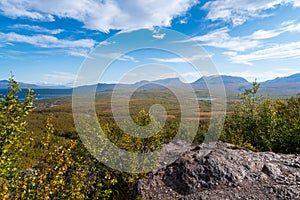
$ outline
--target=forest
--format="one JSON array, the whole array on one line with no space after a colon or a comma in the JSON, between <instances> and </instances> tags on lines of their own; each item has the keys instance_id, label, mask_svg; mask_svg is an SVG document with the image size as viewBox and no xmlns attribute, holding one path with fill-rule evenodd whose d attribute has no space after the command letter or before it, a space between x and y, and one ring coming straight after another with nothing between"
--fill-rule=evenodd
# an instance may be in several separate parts
<instances>
[{"instance_id":1,"label":"forest","mask_svg":"<svg viewBox=\"0 0 300 200\"><path fill-rule=\"evenodd\" d=\"M25 100L21 101L18 97L20 90L18 83L11 77L6 95L2 95L0 107L0 199L128 199L131 190L135 182L146 174L136 174L121 172L108 167L101 163L89 153L82 143L76 131L72 118L71 97L38 101L34 100L34 90L28 89ZM285 99L280 98L274 99L258 94L260 85L254 81L252 88L247 89L235 99L229 101L228 110L219 140L234 144L238 148L255 151L269 151L286 154L300 154L300 95L295 96ZM118 146L132 152L152 152L160 148L162 144L171 142L178 130L180 122L179 117L179 109L174 96L165 91L155 91L157 98L149 98L151 93L141 92L132 97L136 100L131 102L132 117L138 125L144 126L155 120L148 112L149 107L154 103L159 103L168 109L168 117L163 129L158 134L145 139L132 137L122 131L115 123L108 105L110 96L110 92L103 92L96 102L97 112L101 126L108 138ZM203 117L200 122L194 144L202 143L209 126L210 112L210 102L199 102ZM153 123L159 125L160 121ZM198 93L205 94L199 90ZM189 131L187 126L185 131Z\"/></svg>"}]
</instances>

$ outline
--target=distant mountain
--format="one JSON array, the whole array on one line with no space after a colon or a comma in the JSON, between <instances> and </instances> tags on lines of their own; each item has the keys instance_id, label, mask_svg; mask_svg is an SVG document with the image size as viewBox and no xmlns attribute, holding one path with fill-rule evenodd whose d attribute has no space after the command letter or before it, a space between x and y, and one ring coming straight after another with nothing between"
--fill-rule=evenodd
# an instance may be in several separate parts
<instances>
[{"instance_id":1,"label":"distant mountain","mask_svg":"<svg viewBox=\"0 0 300 200\"><path fill-rule=\"evenodd\" d=\"M158 90L167 88L172 88L183 89L188 87L188 83L184 83L178 78L169 78L153 81L149 81L145 80L132 84L110 84L100 83L96 85L90 86L83 86L79 87L82 91L87 92L96 88L97 92L106 91L110 91L115 90L116 86L120 89L124 90L129 89L138 88L138 90ZM242 92L247 88L251 88L251 83L245 79L241 77L230 76L226 75L222 75L218 76L204 76L190 84L196 90L207 90L207 83L213 89L220 89L220 78L228 95L234 94L235 95ZM260 93L276 97L285 97L294 96L300 92L300 73L289 76L277 78L259 83L261 84ZM72 89L64 86L43 86L32 84L30 84L19 82L21 88L44 89ZM7 89L9 81L5 80L0 80L0 89Z\"/></svg>"},{"instance_id":2,"label":"distant mountain","mask_svg":"<svg viewBox=\"0 0 300 200\"><path fill-rule=\"evenodd\" d=\"M19 83L19 87L23 89L25 88L38 89L70 89L70 87L62 86L54 86L42 85L32 84L20 82L17 83ZM0 80L0 89L7 89L9 82L9 80Z\"/></svg>"},{"instance_id":3,"label":"distant mountain","mask_svg":"<svg viewBox=\"0 0 300 200\"><path fill-rule=\"evenodd\" d=\"M267 94L271 96L276 96L285 97L294 96L299 93L300 93L300 73L285 77L275 78L276 79L266 81L261 83L261 90L260 88L261 93Z\"/></svg>"},{"instance_id":4,"label":"distant mountain","mask_svg":"<svg viewBox=\"0 0 300 200\"><path fill-rule=\"evenodd\" d=\"M0 88L7 88L9 81L5 80L0 80Z\"/></svg>"},{"instance_id":5,"label":"distant mountain","mask_svg":"<svg viewBox=\"0 0 300 200\"><path fill-rule=\"evenodd\" d=\"M19 87L22 88L36 88L39 86L34 84L29 84L21 82L19 82ZM8 80L0 80L0 89L7 89L9 82Z\"/></svg>"},{"instance_id":6,"label":"distant mountain","mask_svg":"<svg viewBox=\"0 0 300 200\"><path fill-rule=\"evenodd\" d=\"M186 83L184 83L178 78L165 78L167 79L162 79L154 81L144 81L138 82L134 85L137 86L141 86L140 90L144 90L159 89L164 89L167 87L172 88L183 89L187 87Z\"/></svg>"},{"instance_id":7,"label":"distant mountain","mask_svg":"<svg viewBox=\"0 0 300 200\"><path fill-rule=\"evenodd\" d=\"M114 89L116 85L117 84L111 84L99 83L97 86L97 90L98 92L105 91L110 91Z\"/></svg>"},{"instance_id":8,"label":"distant mountain","mask_svg":"<svg viewBox=\"0 0 300 200\"><path fill-rule=\"evenodd\" d=\"M284 77L278 77L272 80L269 80L262 83L262 84L266 85L275 84L287 84L296 83L300 83L300 73L296 73L298 74L294 74L290 76Z\"/></svg>"},{"instance_id":9,"label":"distant mountain","mask_svg":"<svg viewBox=\"0 0 300 200\"><path fill-rule=\"evenodd\" d=\"M236 95L243 92L245 89L250 88L252 84L245 79L241 77L230 76L226 75L221 75L219 76L206 76L202 77L191 84L195 90L203 90L207 91L207 83L212 88L210 89L218 90L222 88L220 85L220 78L224 85L227 95ZM275 97L285 97L294 96L298 93L300 93L300 74L296 74L286 77L278 78L261 83L260 93L261 93ZM188 83L184 83L178 78L169 78L153 81L149 81L145 80L132 84L104 84L102 83L97 85L97 91L109 91L113 90L117 85L119 89L125 90L128 89L138 88L138 90L156 90L165 89L166 87L173 88L182 89L187 88ZM91 88L91 86L83 86L82 89L86 89Z\"/></svg>"},{"instance_id":10,"label":"distant mountain","mask_svg":"<svg viewBox=\"0 0 300 200\"><path fill-rule=\"evenodd\" d=\"M271 96L276 97L288 97L297 95L300 91L300 73L289 76L277 78L260 83L260 88L259 92L262 94ZM238 77L223 75L220 76L213 76L203 77L199 79L192 84L195 89L202 90L207 90L206 81L212 88L216 88L220 87L219 84L218 78L222 79L224 86L228 95L233 94L237 94L242 92L246 89L251 87L251 83L242 77Z\"/></svg>"},{"instance_id":11,"label":"distant mountain","mask_svg":"<svg viewBox=\"0 0 300 200\"><path fill-rule=\"evenodd\" d=\"M241 77L238 77L223 75L219 76L206 76L202 77L194 82L192 84L195 89L207 89L207 83L210 87L215 88L220 88L220 78L225 88L227 92L234 93L242 91L246 88L247 88L252 84L245 79Z\"/></svg>"},{"instance_id":12,"label":"distant mountain","mask_svg":"<svg viewBox=\"0 0 300 200\"><path fill-rule=\"evenodd\" d=\"M9 83L9 81L7 80L0 80L1 85L3 83L4 84L5 83Z\"/></svg>"},{"instance_id":13,"label":"distant mountain","mask_svg":"<svg viewBox=\"0 0 300 200\"><path fill-rule=\"evenodd\" d=\"M178 78L167 78L165 79L164 79L153 81L155 83L168 85L167 84L177 85L181 85L184 83Z\"/></svg>"},{"instance_id":14,"label":"distant mountain","mask_svg":"<svg viewBox=\"0 0 300 200\"><path fill-rule=\"evenodd\" d=\"M162 79L154 81L150 81L144 80L137 82L133 84L111 84L99 83L97 86L97 90L98 92L103 91L109 91L115 89L117 86L118 88L119 89L125 89L123 90L129 89L138 88L138 90L157 90L164 89L167 87L180 88L184 89L185 86L186 88L186 83L180 82L182 81L178 78L169 78L165 79Z\"/></svg>"},{"instance_id":15,"label":"distant mountain","mask_svg":"<svg viewBox=\"0 0 300 200\"><path fill-rule=\"evenodd\" d=\"M207 83L205 81L209 82L209 84L217 84L219 82L219 78L221 78L225 86L226 85L230 85L245 84L249 84L249 82L245 79L241 77L230 76L226 75L223 75L219 76L206 76L202 77L194 82L193 84L203 84Z\"/></svg>"}]
</instances>

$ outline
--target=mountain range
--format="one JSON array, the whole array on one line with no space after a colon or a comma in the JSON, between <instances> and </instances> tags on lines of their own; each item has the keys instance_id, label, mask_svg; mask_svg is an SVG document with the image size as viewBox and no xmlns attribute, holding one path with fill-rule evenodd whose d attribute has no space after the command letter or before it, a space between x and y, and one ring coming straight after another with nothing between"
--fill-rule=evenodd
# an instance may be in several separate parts
<instances>
[{"instance_id":1,"label":"mountain range","mask_svg":"<svg viewBox=\"0 0 300 200\"><path fill-rule=\"evenodd\" d=\"M220 85L219 78L221 78L225 88L227 95L236 95L242 93L246 89L251 88L252 83L241 77L232 76L224 75L219 76L210 76L202 77L190 84L195 90L207 90L207 85L208 83L211 89L219 89ZM260 82L260 88L259 93L273 97L286 97L295 96L300 93L300 73L289 76L278 78L271 80ZM165 79L153 81L141 81L134 84L118 84L118 88L122 89L126 89L139 88L139 90L154 90L166 88L163 86L174 88L182 89L186 88L189 83L184 83L178 78L169 78ZM113 89L117 84L105 84L99 83L97 87L97 91L109 91Z\"/></svg>"},{"instance_id":2,"label":"mountain range","mask_svg":"<svg viewBox=\"0 0 300 200\"><path fill-rule=\"evenodd\" d=\"M68 87L61 85L56 86L42 85L33 84L21 82L17 82L19 83L19 87L22 88L40 89L70 89L70 87ZM0 89L7 89L9 82L8 80L0 80Z\"/></svg>"},{"instance_id":3,"label":"mountain range","mask_svg":"<svg viewBox=\"0 0 300 200\"><path fill-rule=\"evenodd\" d=\"M193 83L184 83L178 78L170 78L153 81L148 81L144 80L133 84L111 84L99 83L97 86L97 91L109 91L113 90L117 85L119 89L128 89L139 88L139 90L156 90L163 89L167 87L171 87L180 89L184 89L189 84L196 90L207 90L207 82L211 88L220 88L220 83L218 80L222 79L224 86L226 90L227 94L237 94L242 92L246 89L251 87L252 83L241 77L232 76L224 75L219 76L205 76L200 78ZM294 96L300 93L300 73L285 77L276 78L272 80L265 81L260 83L260 93L267 95L279 97L285 97ZM21 88L44 89L68 89L68 87L60 86L44 86L32 84L24 83L20 82L19 84ZM0 80L0 89L4 89L7 88L9 82L6 80ZM83 86L79 88L86 90L96 87L95 86Z\"/></svg>"}]
</instances>

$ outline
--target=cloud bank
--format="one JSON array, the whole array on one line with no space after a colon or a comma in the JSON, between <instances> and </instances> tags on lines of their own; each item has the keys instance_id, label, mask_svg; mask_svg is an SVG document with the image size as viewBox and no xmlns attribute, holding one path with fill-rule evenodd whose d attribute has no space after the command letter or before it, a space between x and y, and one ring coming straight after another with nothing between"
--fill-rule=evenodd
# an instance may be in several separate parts
<instances>
[{"instance_id":1,"label":"cloud bank","mask_svg":"<svg viewBox=\"0 0 300 200\"><path fill-rule=\"evenodd\" d=\"M183 15L194 5L198 3L198 0L173 0L171 4L169 1L153 0L149 1L139 0L132 1L114 0L107 0L103 1L97 0L78 0L74 1L66 0L53 0L49 1L37 0L0 0L0 10L1 14L11 18L28 18L33 20L48 21L55 21L56 18L70 18L82 22L87 29L96 30L107 33L111 30L122 30L138 28L150 28L154 26L163 26L167 27L171 25L171 21L175 17Z\"/></svg>"},{"instance_id":2,"label":"cloud bank","mask_svg":"<svg viewBox=\"0 0 300 200\"><path fill-rule=\"evenodd\" d=\"M287 5L291 5L294 7L300 7L300 0L216 0L214 1L210 1L205 4L202 9L207 11L208 13L206 18L212 21L216 21L219 20L231 23L236 26L244 23L248 20L252 18L261 18L271 15L264 12L268 10L274 9L278 6Z\"/></svg>"}]
</instances>

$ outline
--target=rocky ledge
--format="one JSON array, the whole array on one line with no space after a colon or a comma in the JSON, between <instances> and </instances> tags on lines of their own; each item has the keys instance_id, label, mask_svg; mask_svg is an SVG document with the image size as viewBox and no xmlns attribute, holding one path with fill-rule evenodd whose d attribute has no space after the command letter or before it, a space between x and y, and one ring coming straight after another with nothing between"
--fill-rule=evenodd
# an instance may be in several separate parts
<instances>
[{"instance_id":1,"label":"rocky ledge","mask_svg":"<svg viewBox=\"0 0 300 200\"><path fill-rule=\"evenodd\" d=\"M137 182L131 195L131 199L189 199L187 200L200 199L300 199L300 155L293 155L277 154L269 152L255 152L238 149L230 144L218 142L189 147L187 151L181 157L171 164L154 172L148 173L146 177Z\"/></svg>"}]
</instances>

